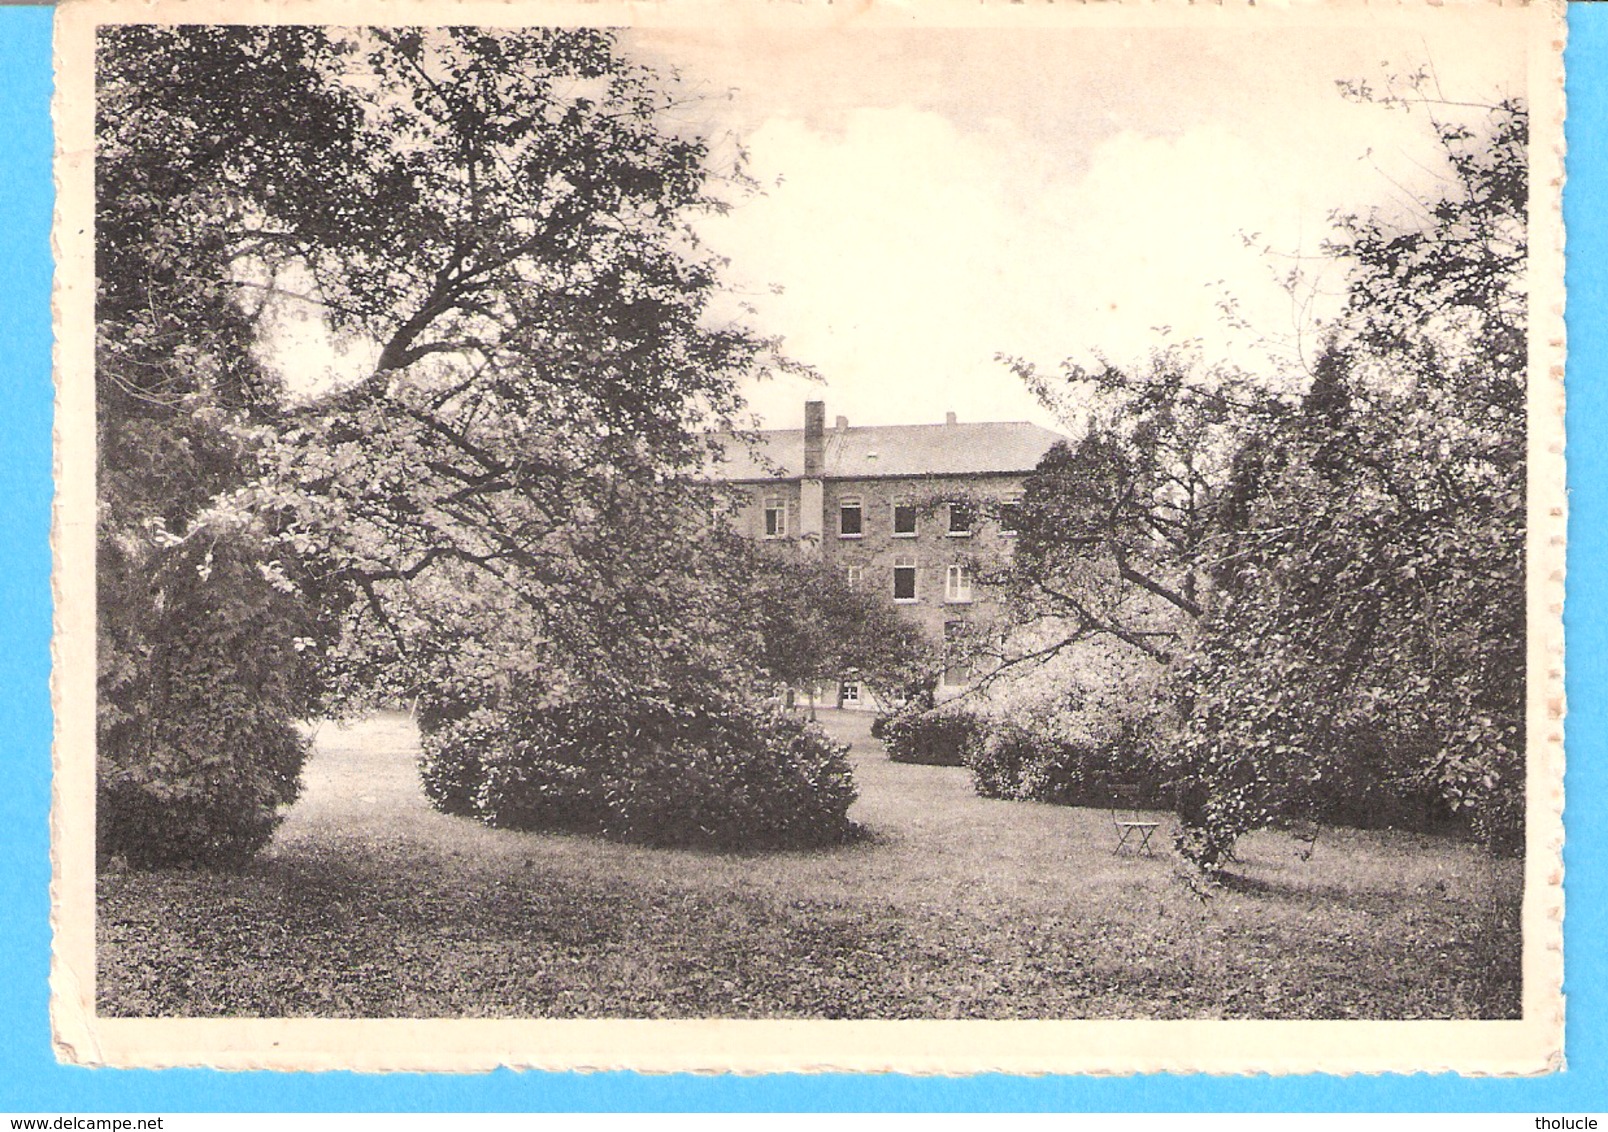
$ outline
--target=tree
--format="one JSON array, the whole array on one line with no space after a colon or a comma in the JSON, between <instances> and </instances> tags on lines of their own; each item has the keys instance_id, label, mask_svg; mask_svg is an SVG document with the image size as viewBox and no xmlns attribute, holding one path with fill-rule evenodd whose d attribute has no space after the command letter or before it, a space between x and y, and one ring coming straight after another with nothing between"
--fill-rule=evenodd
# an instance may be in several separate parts
<instances>
[{"instance_id":1,"label":"tree","mask_svg":"<svg viewBox=\"0 0 1608 1132\"><path fill-rule=\"evenodd\" d=\"M877 595L850 586L841 568L808 554L772 552L740 538L729 554L746 557L750 577L737 603L746 616L753 616L761 651L754 663L772 678L791 687L811 688L822 681L857 679L878 690L893 691L915 684L934 663L923 634Z\"/></svg>"},{"instance_id":2,"label":"tree","mask_svg":"<svg viewBox=\"0 0 1608 1132\"><path fill-rule=\"evenodd\" d=\"M1522 839L1524 670L1525 108L1503 102L1480 127L1434 121L1448 170L1441 192L1410 216L1340 215L1327 253L1349 264L1347 313L1329 331L1306 393L1293 404L1239 373L1178 364L1168 351L1140 371L1064 369L1088 422L1080 445L1051 453L1028 486L1017 570L1017 612L1050 640L1006 662L1034 661L1091 638L1119 641L1163 671L1181 730L1169 744L1184 827L1181 849L1204 868L1219 869L1241 833L1286 816L1419 822L1458 813L1497 849ZM1019 361L1017 371L1052 398L1058 386Z\"/></svg>"},{"instance_id":3,"label":"tree","mask_svg":"<svg viewBox=\"0 0 1608 1132\"><path fill-rule=\"evenodd\" d=\"M1494 107L1483 129L1437 123L1453 177L1413 224L1390 224L1379 216L1343 218L1332 252L1351 261L1350 312L1321 361L1302 410L1268 447L1243 453L1224 511L1225 536L1234 550L1219 573L1223 597L1186 684L1196 707L1182 750L1196 787L1191 819L1196 854L1214 865L1238 833L1284 813L1326 809L1398 821L1438 811L1464 815L1490 846L1510 850L1522 842L1524 790L1525 303L1526 116L1520 104Z\"/></svg>"},{"instance_id":4,"label":"tree","mask_svg":"<svg viewBox=\"0 0 1608 1132\"><path fill-rule=\"evenodd\" d=\"M1069 362L1055 380L1040 374L1030 363L1013 359L1012 367L1082 435L1074 445L1059 444L1048 453L1025 485L1016 554L1007 578L1020 618L1059 623L1066 631L1043 648L1055 649L1093 638L1111 638L1161 664L1169 664L1189 625L1204 613L1216 500L1246 432L1277 416L1281 408L1274 398L1230 369L1206 367L1191 348L1172 346L1154 352L1146 366L1131 373L1107 362L1094 370Z\"/></svg>"},{"instance_id":5,"label":"tree","mask_svg":"<svg viewBox=\"0 0 1608 1132\"><path fill-rule=\"evenodd\" d=\"M309 540L359 598L346 611L345 655L363 686L462 695L467 680L489 686L521 662L557 696L576 680L633 692L671 689L710 645L697 633L701 567L694 557L716 496L693 482L705 455L698 424L728 422L740 404L737 383L777 362L767 342L705 318L718 264L698 252L689 214L722 205L712 195L705 143L664 133L657 121L674 96L650 73L623 60L606 32L495 33L449 28L438 33L368 32L346 51L365 122L354 179L381 208L350 225L345 206L328 222L357 231L357 245L280 243L276 270L307 274L334 327L363 333L379 345L372 375L298 413L270 442L274 471L251 502L283 516L282 540Z\"/></svg>"},{"instance_id":6,"label":"tree","mask_svg":"<svg viewBox=\"0 0 1608 1132\"><path fill-rule=\"evenodd\" d=\"M98 54L96 205L98 519L98 850L143 864L239 862L268 840L281 805L295 799L305 744L294 723L311 709L317 686L314 643L325 630L316 604L290 580L312 581L297 555L268 560L259 523L240 510L196 525L214 497L242 486L254 473L253 453L236 434L236 426L271 420L283 396L280 382L251 349L258 331L232 286L239 226L253 196L252 171L271 167L289 195L325 189L309 168L285 159L310 145L338 145L347 128L336 104L313 96L313 39L295 28L260 33L281 59L267 68L226 36L123 27L103 31Z\"/></svg>"},{"instance_id":7,"label":"tree","mask_svg":"<svg viewBox=\"0 0 1608 1132\"><path fill-rule=\"evenodd\" d=\"M261 582L300 607L305 624L282 618L264 649L299 662L339 704L419 696L430 718L523 698L629 697L664 702L743 672L741 648L728 639L717 568L704 559L718 495L695 481L704 456L700 425L733 421L740 381L782 364L767 341L708 317L719 264L699 248L689 217L724 206L721 185L743 187L740 170L717 178L705 143L660 126L676 95L657 75L624 59L608 30L519 31L130 26L105 30L101 46L103 457L140 445L124 484L109 483L105 538L145 549L209 544L221 531L235 531ZM298 340L373 362L337 388L290 402L272 371ZM103 631L150 620L137 581L155 567L131 554L127 581L103 610ZM105 705L150 694L117 674L141 664L137 642L102 687ZM119 759L149 765L157 748L135 742ZM128 714L165 719L173 706L153 701ZM274 704L274 718L285 725L305 699ZM183 496L167 490L175 466L191 479ZM218 591L196 607L221 610L235 595Z\"/></svg>"},{"instance_id":8,"label":"tree","mask_svg":"<svg viewBox=\"0 0 1608 1132\"><path fill-rule=\"evenodd\" d=\"M1207 364L1193 343L1158 347L1143 365L1127 369L1105 361L1091 368L1068 361L1053 377L1020 359L1008 359L1016 373L1056 412L1076 439L1049 451L1024 485L1015 554L997 580L1005 586L1013 627L970 645L982 671L974 711L993 720L985 729L1002 737L974 753L979 787L1021 796L1090 801L1115 779L1139 780L1157 801L1174 763L1171 738L1181 714L1189 714L1177 678L1197 647L1201 624L1216 604L1214 562L1222 547L1217 513L1237 455L1248 438L1275 428L1289 408L1257 382L1229 366Z\"/></svg>"}]
</instances>

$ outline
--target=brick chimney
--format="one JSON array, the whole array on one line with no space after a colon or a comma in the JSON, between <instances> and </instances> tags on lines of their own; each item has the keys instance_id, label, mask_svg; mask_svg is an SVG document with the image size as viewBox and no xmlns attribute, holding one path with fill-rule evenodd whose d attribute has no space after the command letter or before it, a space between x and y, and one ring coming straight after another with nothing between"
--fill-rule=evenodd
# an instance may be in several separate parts
<instances>
[{"instance_id":1,"label":"brick chimney","mask_svg":"<svg viewBox=\"0 0 1608 1132\"><path fill-rule=\"evenodd\" d=\"M849 426L849 422L847 416L843 415L838 415L835 420L835 429L839 432L845 432Z\"/></svg>"},{"instance_id":2,"label":"brick chimney","mask_svg":"<svg viewBox=\"0 0 1608 1132\"><path fill-rule=\"evenodd\" d=\"M819 478L823 473L824 459L825 405L823 401L806 401L805 408L804 448L804 465L803 474L806 479Z\"/></svg>"},{"instance_id":3,"label":"brick chimney","mask_svg":"<svg viewBox=\"0 0 1608 1132\"><path fill-rule=\"evenodd\" d=\"M957 414L953 411L946 412L946 425L957 425Z\"/></svg>"},{"instance_id":4,"label":"brick chimney","mask_svg":"<svg viewBox=\"0 0 1608 1132\"><path fill-rule=\"evenodd\" d=\"M799 508L799 533L801 541L807 553L820 554L825 523L824 474L825 407L824 401L807 401L805 405L804 466L800 487Z\"/></svg>"}]
</instances>

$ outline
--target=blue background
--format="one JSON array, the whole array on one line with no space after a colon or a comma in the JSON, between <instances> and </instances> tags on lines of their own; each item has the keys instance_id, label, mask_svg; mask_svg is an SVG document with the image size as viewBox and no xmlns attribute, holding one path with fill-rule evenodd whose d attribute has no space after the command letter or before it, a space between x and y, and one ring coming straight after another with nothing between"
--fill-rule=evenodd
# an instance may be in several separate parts
<instances>
[{"instance_id":1,"label":"blue background","mask_svg":"<svg viewBox=\"0 0 1608 1132\"><path fill-rule=\"evenodd\" d=\"M7 381L0 403L0 750L5 760L0 814L0 1111L679 1110L1318 1110L1458 1110L1601 1111L1608 1108L1608 1062L1604 1023L1608 978L1599 941L1604 933L1604 701L1604 604L1608 597L1608 454L1600 439L1608 427L1608 391L1597 381L1608 347L1608 4L1573 4L1570 12L1567 219L1570 358L1568 427L1571 500L1568 591L1568 846L1566 850L1567 1072L1540 1079L1468 1080L1447 1076L1247 1078L1010 1078L934 1079L854 1076L721 1078L517 1073L459 1076L111 1071L59 1067L50 1050L48 1012L48 820L51 724L48 684L51 617L49 534L52 388L50 375L51 11L43 7L0 6L0 369Z\"/></svg>"}]
</instances>

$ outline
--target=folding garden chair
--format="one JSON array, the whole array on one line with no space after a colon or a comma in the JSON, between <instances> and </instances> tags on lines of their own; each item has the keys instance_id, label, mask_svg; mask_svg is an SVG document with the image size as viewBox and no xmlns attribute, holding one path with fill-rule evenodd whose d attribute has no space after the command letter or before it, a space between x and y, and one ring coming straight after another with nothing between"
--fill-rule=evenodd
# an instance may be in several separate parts
<instances>
[{"instance_id":1,"label":"folding garden chair","mask_svg":"<svg viewBox=\"0 0 1608 1132\"><path fill-rule=\"evenodd\" d=\"M1111 788L1111 813L1117 841L1113 851L1117 856L1129 851L1136 855L1141 852L1148 856L1154 856L1150 840L1162 823L1144 816L1139 809L1141 793L1137 786L1120 784Z\"/></svg>"}]
</instances>

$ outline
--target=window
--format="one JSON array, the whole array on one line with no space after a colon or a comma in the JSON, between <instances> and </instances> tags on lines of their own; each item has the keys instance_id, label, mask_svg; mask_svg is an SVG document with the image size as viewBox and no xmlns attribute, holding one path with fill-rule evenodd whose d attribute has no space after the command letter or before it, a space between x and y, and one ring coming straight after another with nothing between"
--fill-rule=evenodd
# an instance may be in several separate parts
<instances>
[{"instance_id":1,"label":"window","mask_svg":"<svg viewBox=\"0 0 1608 1132\"><path fill-rule=\"evenodd\" d=\"M962 503L949 503L949 523L947 533L949 537L968 537L972 534L973 512L970 505Z\"/></svg>"},{"instance_id":2,"label":"window","mask_svg":"<svg viewBox=\"0 0 1608 1132\"><path fill-rule=\"evenodd\" d=\"M863 535L863 522L862 501L857 497L843 499L840 504L840 538L857 538Z\"/></svg>"},{"instance_id":3,"label":"window","mask_svg":"<svg viewBox=\"0 0 1608 1132\"><path fill-rule=\"evenodd\" d=\"M917 533L917 509L912 503L896 502L893 506L893 526L892 533L894 537L915 537Z\"/></svg>"},{"instance_id":4,"label":"window","mask_svg":"<svg viewBox=\"0 0 1608 1132\"><path fill-rule=\"evenodd\" d=\"M1008 535L1015 535L1019 529L1022 501L1020 496L1011 496L1002 502L999 509L999 522L1001 533Z\"/></svg>"},{"instance_id":5,"label":"window","mask_svg":"<svg viewBox=\"0 0 1608 1132\"><path fill-rule=\"evenodd\" d=\"M967 634L966 622L961 620L945 621L944 630L946 661L942 676L942 684L947 687L963 687L969 682L971 674L971 664L966 654L965 641Z\"/></svg>"},{"instance_id":6,"label":"window","mask_svg":"<svg viewBox=\"0 0 1608 1132\"><path fill-rule=\"evenodd\" d=\"M785 503L782 498L773 496L764 499L764 537L769 539L782 538L786 536L786 510Z\"/></svg>"},{"instance_id":7,"label":"window","mask_svg":"<svg viewBox=\"0 0 1608 1132\"><path fill-rule=\"evenodd\" d=\"M952 564L947 567L945 598L946 602L955 603L968 603L972 601L972 583L970 566L963 564Z\"/></svg>"},{"instance_id":8,"label":"window","mask_svg":"<svg viewBox=\"0 0 1608 1132\"><path fill-rule=\"evenodd\" d=\"M860 704L862 695L860 683L851 681L841 684L841 702L843 706L856 706Z\"/></svg>"},{"instance_id":9,"label":"window","mask_svg":"<svg viewBox=\"0 0 1608 1132\"><path fill-rule=\"evenodd\" d=\"M893 597L896 602L917 602L916 581L916 567L914 559L897 559L893 571Z\"/></svg>"},{"instance_id":10,"label":"window","mask_svg":"<svg viewBox=\"0 0 1608 1132\"><path fill-rule=\"evenodd\" d=\"M863 566L856 564L844 566L847 585L850 589L855 589L859 588L863 580Z\"/></svg>"}]
</instances>

